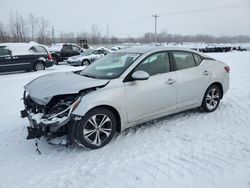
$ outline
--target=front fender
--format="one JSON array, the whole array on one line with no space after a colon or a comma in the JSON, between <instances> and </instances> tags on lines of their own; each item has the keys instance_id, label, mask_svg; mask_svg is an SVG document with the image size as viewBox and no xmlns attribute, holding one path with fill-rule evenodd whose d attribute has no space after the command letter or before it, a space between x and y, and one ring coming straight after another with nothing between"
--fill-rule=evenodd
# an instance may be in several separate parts
<instances>
[{"instance_id":1,"label":"front fender","mask_svg":"<svg viewBox=\"0 0 250 188\"><path fill-rule=\"evenodd\" d=\"M121 130L123 130L127 127L125 127L127 120L126 108L125 99L125 94L124 87L120 87L116 88L112 88L106 89L102 88L95 91L87 94L88 95L83 96L81 101L77 108L76 108L72 114L79 116L84 116L87 112L96 107L106 105L104 106L109 106L115 109L116 109L120 116L121 122Z\"/></svg>"}]
</instances>

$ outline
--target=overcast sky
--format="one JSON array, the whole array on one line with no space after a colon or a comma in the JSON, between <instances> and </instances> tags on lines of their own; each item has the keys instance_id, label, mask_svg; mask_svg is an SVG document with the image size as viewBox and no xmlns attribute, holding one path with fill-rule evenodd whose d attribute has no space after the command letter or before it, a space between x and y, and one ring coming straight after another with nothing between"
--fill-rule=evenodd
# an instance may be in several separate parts
<instances>
[{"instance_id":1,"label":"overcast sky","mask_svg":"<svg viewBox=\"0 0 250 188\"><path fill-rule=\"evenodd\" d=\"M250 0L176 0L172 1L166 0L79 0L0 0L0 22L7 24L10 13L17 11L20 15L27 16L30 12L39 17L43 17L49 20L50 24L53 25L57 35L61 32L72 32L77 33L83 31L90 31L91 24L96 24L103 35L107 33L107 25L109 25L109 33L119 37L131 37L140 36L147 32L154 32L154 19L151 15L156 13L160 16L158 20L158 33L167 27L167 32L173 34L209 34L217 36L226 35L250 35Z\"/></svg>"}]
</instances>

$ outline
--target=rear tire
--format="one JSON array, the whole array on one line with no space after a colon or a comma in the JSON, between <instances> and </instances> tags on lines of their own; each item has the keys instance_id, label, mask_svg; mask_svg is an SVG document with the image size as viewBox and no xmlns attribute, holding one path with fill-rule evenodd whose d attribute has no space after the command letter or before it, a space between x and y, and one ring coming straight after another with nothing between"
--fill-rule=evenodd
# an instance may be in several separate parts
<instances>
[{"instance_id":1,"label":"rear tire","mask_svg":"<svg viewBox=\"0 0 250 188\"><path fill-rule=\"evenodd\" d=\"M222 93L221 89L217 86L216 85L212 85L206 90L203 100L202 105L201 107L202 111L207 112L211 112L215 111L218 107L220 103L220 101L222 97Z\"/></svg>"},{"instance_id":2,"label":"rear tire","mask_svg":"<svg viewBox=\"0 0 250 188\"><path fill-rule=\"evenodd\" d=\"M36 71L45 70L45 66L43 62L39 61L35 63L34 67L34 71Z\"/></svg>"},{"instance_id":3,"label":"rear tire","mask_svg":"<svg viewBox=\"0 0 250 188\"><path fill-rule=\"evenodd\" d=\"M117 123L116 119L114 115L110 110L103 108L95 108L97 109L90 110L82 119L79 123L76 128L76 141L79 145L89 149L97 149L102 147L109 143L113 137L115 133L117 125Z\"/></svg>"}]
</instances>

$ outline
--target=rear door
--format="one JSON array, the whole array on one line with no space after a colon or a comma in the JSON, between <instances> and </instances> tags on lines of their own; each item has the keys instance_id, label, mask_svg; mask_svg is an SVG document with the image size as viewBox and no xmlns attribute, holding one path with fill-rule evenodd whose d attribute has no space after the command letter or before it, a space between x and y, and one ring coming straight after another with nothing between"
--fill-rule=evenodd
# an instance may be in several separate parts
<instances>
[{"instance_id":1,"label":"rear door","mask_svg":"<svg viewBox=\"0 0 250 188\"><path fill-rule=\"evenodd\" d=\"M173 51L172 54L172 58L175 63L176 69L176 76L178 81L177 92L177 108L181 109L182 108L186 108L197 105L201 104L202 99L205 92L209 84L209 81L211 77L211 71L205 66L201 64L202 58L197 54L191 52L181 51Z\"/></svg>"}]
</instances>

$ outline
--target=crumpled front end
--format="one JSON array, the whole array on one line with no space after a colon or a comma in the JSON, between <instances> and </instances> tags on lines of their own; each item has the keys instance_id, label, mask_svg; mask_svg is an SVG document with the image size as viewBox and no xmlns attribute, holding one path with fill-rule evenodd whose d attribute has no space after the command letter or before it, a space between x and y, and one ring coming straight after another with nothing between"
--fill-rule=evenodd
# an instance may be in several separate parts
<instances>
[{"instance_id":1,"label":"crumpled front end","mask_svg":"<svg viewBox=\"0 0 250 188\"><path fill-rule=\"evenodd\" d=\"M30 123L31 124L27 127L28 133L27 139L39 138L43 136L47 138L48 140L65 135L70 131L76 122L77 121L74 120L78 118L73 118L72 112L73 112L81 101L82 96L78 94L74 94L62 96L57 96L52 98L50 102L46 105L41 105L37 103L31 98L27 92L24 92L23 102L24 100L25 109L21 113L22 118L27 117Z\"/></svg>"}]
</instances>

